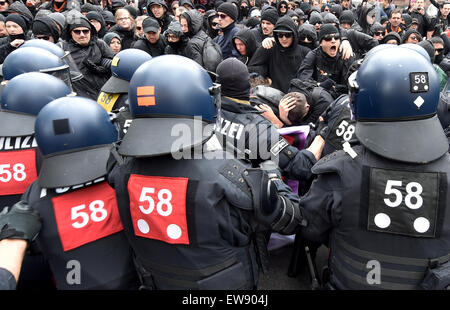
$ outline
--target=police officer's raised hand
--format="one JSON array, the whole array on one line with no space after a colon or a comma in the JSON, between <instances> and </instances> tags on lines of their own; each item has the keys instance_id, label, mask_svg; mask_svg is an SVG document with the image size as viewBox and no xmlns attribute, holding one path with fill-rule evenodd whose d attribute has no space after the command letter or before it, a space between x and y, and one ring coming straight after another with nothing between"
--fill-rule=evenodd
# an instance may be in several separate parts
<instances>
[{"instance_id":1,"label":"police officer's raised hand","mask_svg":"<svg viewBox=\"0 0 450 310\"><path fill-rule=\"evenodd\" d=\"M20 201L11 208L7 207L0 213L0 240L7 239L22 239L31 242L36 238L41 228L41 219L38 213L27 204L22 201Z\"/></svg>"}]
</instances>

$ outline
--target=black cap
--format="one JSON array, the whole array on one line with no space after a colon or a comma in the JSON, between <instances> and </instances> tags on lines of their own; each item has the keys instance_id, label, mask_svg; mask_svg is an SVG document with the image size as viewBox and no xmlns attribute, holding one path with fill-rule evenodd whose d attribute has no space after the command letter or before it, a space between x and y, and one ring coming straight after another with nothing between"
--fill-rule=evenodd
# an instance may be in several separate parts
<instances>
[{"instance_id":1,"label":"black cap","mask_svg":"<svg viewBox=\"0 0 450 310\"><path fill-rule=\"evenodd\" d=\"M146 18L145 18L142 25L143 27L144 32L158 32L160 29L160 25L157 20L154 19L150 17Z\"/></svg>"}]
</instances>

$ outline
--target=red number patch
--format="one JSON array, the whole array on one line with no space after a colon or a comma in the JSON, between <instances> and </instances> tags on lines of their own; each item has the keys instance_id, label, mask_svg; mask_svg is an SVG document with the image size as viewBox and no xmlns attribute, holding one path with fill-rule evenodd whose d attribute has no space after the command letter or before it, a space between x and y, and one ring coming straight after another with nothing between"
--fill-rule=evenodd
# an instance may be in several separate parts
<instances>
[{"instance_id":1,"label":"red number patch","mask_svg":"<svg viewBox=\"0 0 450 310\"><path fill-rule=\"evenodd\" d=\"M105 181L98 184L66 194L52 198L57 225L64 251L68 251L94 241L105 237L123 230L118 210L116 199L115 192Z\"/></svg>"},{"instance_id":2,"label":"red number patch","mask_svg":"<svg viewBox=\"0 0 450 310\"><path fill-rule=\"evenodd\" d=\"M28 150L12 151L4 152L0 152L0 195L11 195L24 193L28 186L37 179L37 173L35 161L35 151L33 148Z\"/></svg>"},{"instance_id":3,"label":"red number patch","mask_svg":"<svg viewBox=\"0 0 450 310\"><path fill-rule=\"evenodd\" d=\"M131 175L128 184L128 190L130 198L130 211L134 229L135 235L147 238L163 241L172 244L189 244L189 240L186 213L186 195L188 180L187 178L166 177Z\"/></svg>"}]
</instances>

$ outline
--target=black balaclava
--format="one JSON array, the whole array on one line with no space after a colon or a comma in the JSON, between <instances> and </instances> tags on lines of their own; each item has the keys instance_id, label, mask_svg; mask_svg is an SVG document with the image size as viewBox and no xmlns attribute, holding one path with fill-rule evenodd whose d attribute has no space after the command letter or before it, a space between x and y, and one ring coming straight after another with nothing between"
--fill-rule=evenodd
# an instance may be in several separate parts
<instances>
[{"instance_id":1,"label":"black balaclava","mask_svg":"<svg viewBox=\"0 0 450 310\"><path fill-rule=\"evenodd\" d=\"M228 58L220 63L217 68L216 72L218 76L216 82L221 84L222 95L233 98L243 100L249 100L250 90L250 77L247 66L236 58Z\"/></svg>"}]
</instances>

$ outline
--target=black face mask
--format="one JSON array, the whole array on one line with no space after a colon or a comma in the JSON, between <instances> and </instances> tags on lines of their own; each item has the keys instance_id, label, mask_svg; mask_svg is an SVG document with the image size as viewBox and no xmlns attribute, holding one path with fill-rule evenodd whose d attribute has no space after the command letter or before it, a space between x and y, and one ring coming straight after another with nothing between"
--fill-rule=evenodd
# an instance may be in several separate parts
<instances>
[{"instance_id":1,"label":"black face mask","mask_svg":"<svg viewBox=\"0 0 450 310\"><path fill-rule=\"evenodd\" d=\"M434 63L437 64L441 63L444 58L443 52L441 52L441 53L435 56Z\"/></svg>"},{"instance_id":2,"label":"black face mask","mask_svg":"<svg viewBox=\"0 0 450 310\"><path fill-rule=\"evenodd\" d=\"M241 16L244 17L244 16L246 17L248 16L249 8L247 7L240 7Z\"/></svg>"},{"instance_id":3,"label":"black face mask","mask_svg":"<svg viewBox=\"0 0 450 310\"><path fill-rule=\"evenodd\" d=\"M20 39L24 40L25 38L25 34L23 33L21 34L14 35L10 34L9 36L12 42L13 41L16 39Z\"/></svg>"},{"instance_id":4,"label":"black face mask","mask_svg":"<svg viewBox=\"0 0 450 310\"><path fill-rule=\"evenodd\" d=\"M180 48L183 43L184 42L180 39L179 41L175 42L170 42L169 40L168 44L172 49L176 50Z\"/></svg>"}]
</instances>

